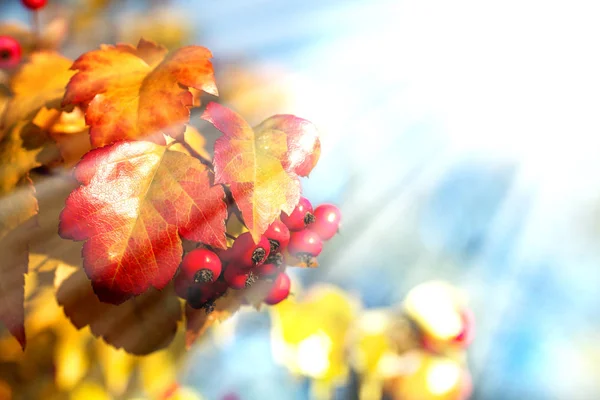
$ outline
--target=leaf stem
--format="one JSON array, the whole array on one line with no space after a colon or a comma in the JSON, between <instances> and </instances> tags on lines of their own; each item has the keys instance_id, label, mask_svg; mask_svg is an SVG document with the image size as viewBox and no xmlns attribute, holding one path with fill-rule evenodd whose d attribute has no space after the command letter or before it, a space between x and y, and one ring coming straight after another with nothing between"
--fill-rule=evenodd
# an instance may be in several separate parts
<instances>
[{"instance_id":1,"label":"leaf stem","mask_svg":"<svg viewBox=\"0 0 600 400\"><path fill-rule=\"evenodd\" d=\"M226 236L230 239L235 240L237 239L237 237L227 232L225 232Z\"/></svg>"},{"instance_id":2,"label":"leaf stem","mask_svg":"<svg viewBox=\"0 0 600 400\"><path fill-rule=\"evenodd\" d=\"M40 41L41 38L40 23L39 11L35 10L36 11L31 11L30 16L31 14L31 27L34 37L34 48L35 50L39 49L40 45L39 41Z\"/></svg>"},{"instance_id":3,"label":"leaf stem","mask_svg":"<svg viewBox=\"0 0 600 400\"><path fill-rule=\"evenodd\" d=\"M190 154L191 155L196 158L204 165L213 172L213 166L212 161L204 157L200 154L187 143L182 137L179 137L175 139L177 143L180 143Z\"/></svg>"}]
</instances>

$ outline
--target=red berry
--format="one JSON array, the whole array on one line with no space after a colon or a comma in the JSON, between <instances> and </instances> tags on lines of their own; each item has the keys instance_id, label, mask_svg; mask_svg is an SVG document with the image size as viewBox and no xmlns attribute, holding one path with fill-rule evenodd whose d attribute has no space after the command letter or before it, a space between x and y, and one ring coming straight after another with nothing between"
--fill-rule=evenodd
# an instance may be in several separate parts
<instances>
[{"instance_id":1,"label":"red berry","mask_svg":"<svg viewBox=\"0 0 600 400\"><path fill-rule=\"evenodd\" d=\"M185 256L181 264L181 274L191 282L202 283L213 282L218 278L221 273L222 267L219 257L213 252L207 249L200 248L191 251Z\"/></svg>"},{"instance_id":2,"label":"red berry","mask_svg":"<svg viewBox=\"0 0 600 400\"><path fill-rule=\"evenodd\" d=\"M281 220L277 219L271 224L264 234L268 239L271 245L271 252L279 251L280 252L286 249L288 245L290 238L290 232L288 228Z\"/></svg>"},{"instance_id":3,"label":"red berry","mask_svg":"<svg viewBox=\"0 0 600 400\"><path fill-rule=\"evenodd\" d=\"M29 9L32 10L37 10L44 7L46 5L47 1L48 0L21 0L23 5Z\"/></svg>"},{"instance_id":4,"label":"red berry","mask_svg":"<svg viewBox=\"0 0 600 400\"><path fill-rule=\"evenodd\" d=\"M240 268L250 268L264 263L270 252L270 244L268 239L264 236L261 237L258 243L254 243L254 240L249 232L245 232L238 236L235 240L232 247L235 261Z\"/></svg>"},{"instance_id":5,"label":"red berry","mask_svg":"<svg viewBox=\"0 0 600 400\"><path fill-rule=\"evenodd\" d=\"M7 69L16 67L20 63L21 59L22 50L19 42L10 36L0 36L0 68Z\"/></svg>"},{"instance_id":6,"label":"red berry","mask_svg":"<svg viewBox=\"0 0 600 400\"><path fill-rule=\"evenodd\" d=\"M188 303L192 308L197 309L205 308L207 312L211 312L214 308L214 302L219 298L224 295L228 288L227 282L222 281L218 281L208 284L193 284L188 290Z\"/></svg>"},{"instance_id":7,"label":"red berry","mask_svg":"<svg viewBox=\"0 0 600 400\"><path fill-rule=\"evenodd\" d=\"M246 269L241 268L237 265L231 263L226 269L224 275L224 279L227 283L232 289L243 289L250 286L255 282L256 278L254 274Z\"/></svg>"},{"instance_id":8,"label":"red berry","mask_svg":"<svg viewBox=\"0 0 600 400\"><path fill-rule=\"evenodd\" d=\"M318 234L310 230L306 229L301 231L291 233L290 242L288 248L288 252L293 256L300 258L304 256L317 257L321 253L323 245L322 246L322 241Z\"/></svg>"},{"instance_id":9,"label":"red berry","mask_svg":"<svg viewBox=\"0 0 600 400\"><path fill-rule=\"evenodd\" d=\"M290 279L288 275L284 273L282 273L277 276L267 296L264 300L265 304L273 305L277 304L284 300L289 296L290 290Z\"/></svg>"},{"instance_id":10,"label":"red berry","mask_svg":"<svg viewBox=\"0 0 600 400\"><path fill-rule=\"evenodd\" d=\"M303 229L308 225L314 222L314 217L312 213L313 209L311 204L309 200L303 197L301 197L298 204L289 216L286 213L282 212L280 217L282 222L288 227L290 231L299 231Z\"/></svg>"},{"instance_id":11,"label":"red berry","mask_svg":"<svg viewBox=\"0 0 600 400\"><path fill-rule=\"evenodd\" d=\"M308 228L318 234L322 240L330 240L338 231L341 219L341 212L335 205L329 204L322 204L315 209L314 212L315 222L309 225Z\"/></svg>"}]
</instances>

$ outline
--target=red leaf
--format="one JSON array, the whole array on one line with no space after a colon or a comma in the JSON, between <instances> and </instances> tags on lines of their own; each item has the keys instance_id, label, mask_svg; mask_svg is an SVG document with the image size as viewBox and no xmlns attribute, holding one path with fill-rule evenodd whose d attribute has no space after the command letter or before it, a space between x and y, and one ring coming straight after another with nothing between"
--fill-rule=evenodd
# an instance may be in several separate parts
<instances>
[{"instance_id":1,"label":"red leaf","mask_svg":"<svg viewBox=\"0 0 600 400\"><path fill-rule=\"evenodd\" d=\"M288 158L288 138L285 132L273 129L261 130L254 130L236 113L216 103L209 103L203 117L224 134L216 141L214 160L216 182L230 185L231 191L244 220L255 241L259 240L260 236L279 215L282 210L289 214L298 202L300 194L300 183L295 171L285 169L283 164L290 165Z\"/></svg>"},{"instance_id":2,"label":"red leaf","mask_svg":"<svg viewBox=\"0 0 600 400\"><path fill-rule=\"evenodd\" d=\"M162 289L172 278L181 260L183 250L180 237L221 248L226 248L225 225L227 214L223 188L219 186L211 186L209 171L197 159L150 142L119 142L105 147L93 150L85 155L75 169L76 179L83 184L69 196L60 218L59 234L64 238L86 241L83 247L84 268L92 281L95 292L102 301L118 304L130 297L141 294L151 287Z\"/></svg>"}]
</instances>

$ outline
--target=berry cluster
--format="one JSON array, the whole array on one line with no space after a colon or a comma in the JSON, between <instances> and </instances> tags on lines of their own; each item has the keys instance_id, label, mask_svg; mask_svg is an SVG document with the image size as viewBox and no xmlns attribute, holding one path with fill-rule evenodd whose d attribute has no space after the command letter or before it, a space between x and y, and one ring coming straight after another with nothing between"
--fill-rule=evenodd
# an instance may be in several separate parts
<instances>
[{"instance_id":1,"label":"berry cluster","mask_svg":"<svg viewBox=\"0 0 600 400\"><path fill-rule=\"evenodd\" d=\"M175 289L178 295L187 301L190 306L197 309L203 308L208 312L213 310L215 301L226 293L228 289L239 290L246 289L259 280L271 283L270 289L262 301L269 305L275 305L287 298L290 292L290 278L285 272L286 265L302 264L311 265L322 250L324 241L331 239L338 231L342 214L336 206L329 204L323 204L314 209L307 198L301 198L299 203L290 215L282 213L279 219L275 220L256 244L249 232L241 233L234 241L232 247L222 250L213 250L203 247L192 250L184 256L175 280Z\"/></svg>"}]
</instances>

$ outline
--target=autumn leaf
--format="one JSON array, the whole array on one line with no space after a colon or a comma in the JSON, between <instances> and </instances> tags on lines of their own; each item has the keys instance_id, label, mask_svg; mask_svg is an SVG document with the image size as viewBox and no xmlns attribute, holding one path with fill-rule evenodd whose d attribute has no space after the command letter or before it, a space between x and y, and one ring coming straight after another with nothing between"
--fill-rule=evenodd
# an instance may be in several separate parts
<instances>
[{"instance_id":1,"label":"autumn leaf","mask_svg":"<svg viewBox=\"0 0 600 400\"><path fill-rule=\"evenodd\" d=\"M26 344L26 340L24 322L24 297L25 275L27 273L28 257L28 238L29 230L33 229L34 224L34 220L30 219L6 233L0 240L0 253L2 256L0 263L0 300L0 320L14 337L18 340L24 350Z\"/></svg>"},{"instance_id":2,"label":"autumn leaf","mask_svg":"<svg viewBox=\"0 0 600 400\"><path fill-rule=\"evenodd\" d=\"M55 350L55 372L56 386L61 390L66 392L72 391L77 384L85 377L90 367L88 344L90 337L89 331L85 330L78 330L73 325L66 323L62 329L61 334L57 342Z\"/></svg>"},{"instance_id":3,"label":"autumn leaf","mask_svg":"<svg viewBox=\"0 0 600 400\"><path fill-rule=\"evenodd\" d=\"M103 374L104 382L108 392L121 397L126 390L135 366L135 359L123 349L117 349L98 339L95 344L98 360L98 364Z\"/></svg>"},{"instance_id":4,"label":"autumn leaf","mask_svg":"<svg viewBox=\"0 0 600 400\"><path fill-rule=\"evenodd\" d=\"M18 122L0 142L0 201L0 253L2 257L0 264L0 297L2 301L0 305L0 319L24 348L26 341L25 337L23 304L24 300L24 276L27 272L28 260L29 236L30 232L35 226L34 216L38 213L38 206L33 187L27 175L31 169L38 165L36 159L39 149L25 149L21 134L27 123Z\"/></svg>"},{"instance_id":5,"label":"autumn leaf","mask_svg":"<svg viewBox=\"0 0 600 400\"><path fill-rule=\"evenodd\" d=\"M160 399L162 394L168 391L173 385L177 378L177 370L175 356L167 350L163 350L149 355L139 360L139 370L143 391L147 394L149 398L156 399Z\"/></svg>"},{"instance_id":6,"label":"autumn leaf","mask_svg":"<svg viewBox=\"0 0 600 400\"><path fill-rule=\"evenodd\" d=\"M165 347L173 340L177 330L177 323L181 316L181 305L171 285L161 291L151 289L144 294L117 306L101 302L94 293L88 279L83 270L62 265L57 269L55 281L58 302L64 309L65 314L78 329L89 326L94 335L102 338L108 343L117 348L121 348L130 353L138 355L145 355Z\"/></svg>"},{"instance_id":7,"label":"autumn leaf","mask_svg":"<svg viewBox=\"0 0 600 400\"><path fill-rule=\"evenodd\" d=\"M282 161L283 166L286 171L297 174L301 176L308 176L319 160L321 149L319 133L314 125L310 122L301 118L291 115L275 115L262 122L254 131L263 133L273 131L283 132L287 138L287 145L288 149L286 154Z\"/></svg>"},{"instance_id":8,"label":"autumn leaf","mask_svg":"<svg viewBox=\"0 0 600 400\"><path fill-rule=\"evenodd\" d=\"M62 163L64 167L72 167L86 153L91 150L91 146L88 129L85 123L84 115L81 109L76 107L71 111L66 111L42 107L32 120L33 124L47 132L48 136L53 140L60 155L56 155L52 158Z\"/></svg>"},{"instance_id":9,"label":"autumn leaf","mask_svg":"<svg viewBox=\"0 0 600 400\"><path fill-rule=\"evenodd\" d=\"M213 56L207 48L196 46L187 46L167 54L167 50L163 47L142 39L136 47L123 44L112 46L103 45L100 49L86 53L77 59L71 68L78 71L68 83L63 104L81 105L86 111L86 120L90 128L92 146L98 147L123 139L144 139L166 144L162 132L174 136L181 133L190 116L189 108L193 106L193 97L188 88L195 88L217 96L212 65L209 59Z\"/></svg>"},{"instance_id":10,"label":"autumn leaf","mask_svg":"<svg viewBox=\"0 0 600 400\"><path fill-rule=\"evenodd\" d=\"M208 105L202 118L212 123L224 135L215 142L214 166L215 166L215 183L228 184L246 225L256 242L268 227L283 211L290 214L298 202L300 194L300 183L296 174L285 170L282 163L287 163L288 144L285 133L277 130L255 131L236 113L223 106L213 102Z\"/></svg>"},{"instance_id":11,"label":"autumn leaf","mask_svg":"<svg viewBox=\"0 0 600 400\"><path fill-rule=\"evenodd\" d=\"M2 125L6 129L21 120L33 118L40 108L46 106L54 108L59 107L66 86L74 72L69 69L71 61L54 52L38 52L31 55L29 62L22 67L11 79L10 86L14 96L8 103Z\"/></svg>"},{"instance_id":12,"label":"autumn leaf","mask_svg":"<svg viewBox=\"0 0 600 400\"><path fill-rule=\"evenodd\" d=\"M208 314L205 309L195 309L187 305L185 310L186 320L186 347L189 349L197 339L205 333L205 332L213 323L227 319L241 307L243 300L242 293L230 290L222 297L215 301L214 310Z\"/></svg>"},{"instance_id":13,"label":"autumn leaf","mask_svg":"<svg viewBox=\"0 0 600 400\"><path fill-rule=\"evenodd\" d=\"M84 267L93 284L95 292L102 301L118 304L133 296L139 295L151 287L162 290L173 277L182 257L182 238L221 248L226 248L225 225L227 214L223 188L219 186L211 186L210 172L197 159L150 142L120 142L93 150L84 156L75 169L75 177L82 185L70 194L60 218L59 233L64 238L85 242L83 250Z\"/></svg>"},{"instance_id":14,"label":"autumn leaf","mask_svg":"<svg viewBox=\"0 0 600 400\"><path fill-rule=\"evenodd\" d=\"M42 149L38 146L32 146L25 142L27 139L27 130L30 124L23 122L18 122L0 142L0 196L4 197L11 193L16 187L19 182L28 174L30 170L40 165L37 158ZM0 220L4 222L4 217L11 217L0 210ZM0 225L0 230L6 229L5 226ZM29 217L21 218L23 220ZM0 222L4 225L7 223Z\"/></svg>"}]
</instances>

